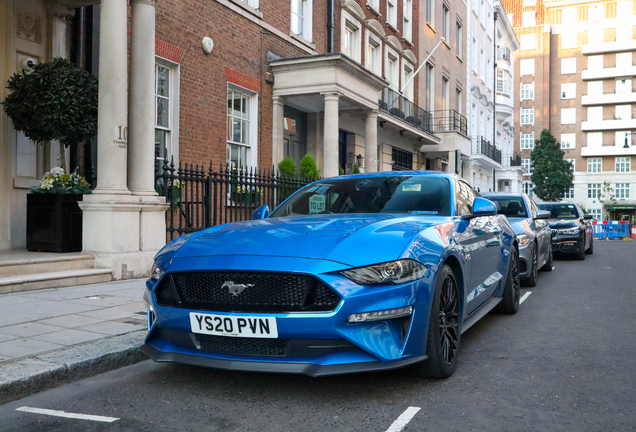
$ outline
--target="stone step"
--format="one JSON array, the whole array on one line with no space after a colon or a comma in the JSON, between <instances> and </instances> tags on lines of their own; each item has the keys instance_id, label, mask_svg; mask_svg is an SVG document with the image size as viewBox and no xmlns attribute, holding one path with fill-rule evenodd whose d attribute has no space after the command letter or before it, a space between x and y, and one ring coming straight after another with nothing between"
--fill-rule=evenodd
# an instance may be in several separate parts
<instances>
[{"instance_id":1,"label":"stone step","mask_svg":"<svg viewBox=\"0 0 636 432\"><path fill-rule=\"evenodd\" d=\"M55 288L100 283L112 281L112 270L108 269L79 269L44 273L32 274L0 278L0 294L4 293L28 291L49 288Z\"/></svg>"},{"instance_id":2,"label":"stone step","mask_svg":"<svg viewBox=\"0 0 636 432\"><path fill-rule=\"evenodd\" d=\"M95 267L95 257L93 254L81 253L64 253L62 254L54 253L32 252L20 251L3 251L0 255L0 278L14 277L35 274L47 273L63 271L91 269Z\"/></svg>"}]
</instances>

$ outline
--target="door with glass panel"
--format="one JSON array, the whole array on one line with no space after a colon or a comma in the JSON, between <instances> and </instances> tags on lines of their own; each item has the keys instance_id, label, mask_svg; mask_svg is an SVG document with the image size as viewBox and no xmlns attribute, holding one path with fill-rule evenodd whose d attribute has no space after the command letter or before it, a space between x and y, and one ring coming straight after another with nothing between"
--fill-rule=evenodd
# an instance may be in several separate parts
<instances>
[{"instance_id":1,"label":"door with glass panel","mask_svg":"<svg viewBox=\"0 0 636 432\"><path fill-rule=\"evenodd\" d=\"M298 168L301 160L307 153L307 114L303 112L287 106L284 106L284 157L288 157L292 159Z\"/></svg>"}]
</instances>

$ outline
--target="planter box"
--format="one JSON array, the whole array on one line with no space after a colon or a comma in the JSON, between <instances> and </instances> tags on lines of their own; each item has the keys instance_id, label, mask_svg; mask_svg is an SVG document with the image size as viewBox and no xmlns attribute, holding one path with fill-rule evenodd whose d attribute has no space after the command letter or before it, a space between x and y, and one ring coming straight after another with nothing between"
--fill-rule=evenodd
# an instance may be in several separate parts
<instances>
[{"instance_id":1,"label":"planter box","mask_svg":"<svg viewBox=\"0 0 636 432\"><path fill-rule=\"evenodd\" d=\"M38 194L32 193L27 195L27 251L54 252L78 252L82 250L82 211L79 207L78 202L83 200L83 194Z\"/></svg>"}]
</instances>

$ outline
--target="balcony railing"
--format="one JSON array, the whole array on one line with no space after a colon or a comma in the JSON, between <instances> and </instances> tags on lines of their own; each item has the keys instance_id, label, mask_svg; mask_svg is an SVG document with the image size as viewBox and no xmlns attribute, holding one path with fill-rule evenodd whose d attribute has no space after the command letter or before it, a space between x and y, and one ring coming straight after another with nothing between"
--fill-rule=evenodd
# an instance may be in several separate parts
<instances>
[{"instance_id":1,"label":"balcony railing","mask_svg":"<svg viewBox=\"0 0 636 432\"><path fill-rule=\"evenodd\" d=\"M521 156L517 153L516 153L512 155L508 154L504 154L502 157L502 165L508 167L520 167L522 162L521 161Z\"/></svg>"},{"instance_id":2,"label":"balcony railing","mask_svg":"<svg viewBox=\"0 0 636 432\"><path fill-rule=\"evenodd\" d=\"M506 47L497 47L497 60L502 60L507 62L510 63L510 49Z\"/></svg>"},{"instance_id":3,"label":"balcony railing","mask_svg":"<svg viewBox=\"0 0 636 432\"><path fill-rule=\"evenodd\" d=\"M433 133L441 132L456 131L461 133L467 136L467 118L455 110L438 110L433 112Z\"/></svg>"},{"instance_id":4,"label":"balcony railing","mask_svg":"<svg viewBox=\"0 0 636 432\"><path fill-rule=\"evenodd\" d=\"M397 92L387 87L380 93L379 108L397 118L401 119L410 124L414 127L424 132L432 133L433 129L433 118L432 114L421 108L402 96Z\"/></svg>"},{"instance_id":5,"label":"balcony railing","mask_svg":"<svg viewBox=\"0 0 636 432\"><path fill-rule=\"evenodd\" d=\"M482 155L487 157L496 162L501 164L502 158L501 150L492 145L491 143L482 136L478 136L472 143L472 155Z\"/></svg>"}]
</instances>

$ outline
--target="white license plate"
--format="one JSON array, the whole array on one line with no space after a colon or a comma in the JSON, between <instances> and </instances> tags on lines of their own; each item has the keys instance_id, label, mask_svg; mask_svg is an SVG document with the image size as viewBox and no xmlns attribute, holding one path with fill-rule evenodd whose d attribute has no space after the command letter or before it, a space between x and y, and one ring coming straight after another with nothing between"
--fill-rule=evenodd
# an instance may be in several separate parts
<instances>
[{"instance_id":1,"label":"white license plate","mask_svg":"<svg viewBox=\"0 0 636 432\"><path fill-rule=\"evenodd\" d=\"M272 317L234 316L205 314L190 312L190 317L191 329L193 333L205 334L221 336L238 337L267 338L278 338L276 318Z\"/></svg>"}]
</instances>

